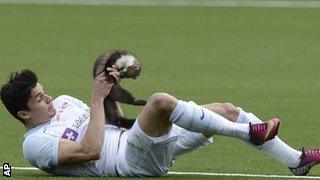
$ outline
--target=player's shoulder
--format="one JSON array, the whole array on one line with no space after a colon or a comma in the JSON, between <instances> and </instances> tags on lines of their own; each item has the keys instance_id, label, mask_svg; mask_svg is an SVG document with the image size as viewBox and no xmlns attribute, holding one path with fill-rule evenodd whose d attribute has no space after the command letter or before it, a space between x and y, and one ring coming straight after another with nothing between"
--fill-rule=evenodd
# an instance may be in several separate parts
<instances>
[{"instance_id":1,"label":"player's shoulder","mask_svg":"<svg viewBox=\"0 0 320 180\"><path fill-rule=\"evenodd\" d=\"M35 133L37 132L30 134L27 136L25 136L24 140L22 145L24 154L34 154L29 152L35 152L35 149L42 149L39 147L43 147L42 148L48 145L48 143L52 142L53 139L57 139L54 136L43 133Z\"/></svg>"},{"instance_id":2,"label":"player's shoulder","mask_svg":"<svg viewBox=\"0 0 320 180\"><path fill-rule=\"evenodd\" d=\"M35 132L31 134L30 134L26 136L25 136L24 140L23 145L25 145L35 142L42 141L42 140L50 138L50 136L44 133L39 133Z\"/></svg>"},{"instance_id":3,"label":"player's shoulder","mask_svg":"<svg viewBox=\"0 0 320 180\"><path fill-rule=\"evenodd\" d=\"M53 165L57 165L58 163L58 155L59 141L59 137L55 137L55 136L43 133L42 134L38 133L33 133L25 137L23 144L23 154L25 159L32 165L41 169L50 169Z\"/></svg>"}]
</instances>

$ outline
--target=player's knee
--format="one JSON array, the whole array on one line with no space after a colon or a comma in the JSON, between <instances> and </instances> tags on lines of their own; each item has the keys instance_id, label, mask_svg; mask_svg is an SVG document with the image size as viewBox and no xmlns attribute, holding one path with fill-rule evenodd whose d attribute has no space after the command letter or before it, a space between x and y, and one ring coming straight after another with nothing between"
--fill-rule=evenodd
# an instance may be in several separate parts
<instances>
[{"instance_id":1,"label":"player's knee","mask_svg":"<svg viewBox=\"0 0 320 180\"><path fill-rule=\"evenodd\" d=\"M153 108L160 111L167 112L171 112L173 110L177 103L177 100L172 96L166 93L154 93L150 98L148 102L152 107Z\"/></svg>"},{"instance_id":2,"label":"player's knee","mask_svg":"<svg viewBox=\"0 0 320 180\"><path fill-rule=\"evenodd\" d=\"M221 106L224 108L226 116L228 117L228 119L235 122L237 119L239 115L239 109L231 103L227 102L223 102L225 103L221 103Z\"/></svg>"}]
</instances>

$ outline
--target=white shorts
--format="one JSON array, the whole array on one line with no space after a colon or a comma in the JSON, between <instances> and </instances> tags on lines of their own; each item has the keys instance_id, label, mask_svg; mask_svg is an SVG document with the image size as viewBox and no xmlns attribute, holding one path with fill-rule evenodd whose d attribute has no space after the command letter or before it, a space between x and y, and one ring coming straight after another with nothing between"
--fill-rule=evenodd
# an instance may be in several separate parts
<instances>
[{"instance_id":1,"label":"white shorts","mask_svg":"<svg viewBox=\"0 0 320 180\"><path fill-rule=\"evenodd\" d=\"M151 137L145 134L141 129L138 123L137 119L132 128L124 132L121 137L117 159L117 163L116 167L117 171L120 176L160 176L165 175L173 164L175 159L180 155L181 155L206 145L212 143L212 138L207 139L200 133L192 132L184 129L173 124L171 131L167 134L159 137Z\"/></svg>"}]
</instances>

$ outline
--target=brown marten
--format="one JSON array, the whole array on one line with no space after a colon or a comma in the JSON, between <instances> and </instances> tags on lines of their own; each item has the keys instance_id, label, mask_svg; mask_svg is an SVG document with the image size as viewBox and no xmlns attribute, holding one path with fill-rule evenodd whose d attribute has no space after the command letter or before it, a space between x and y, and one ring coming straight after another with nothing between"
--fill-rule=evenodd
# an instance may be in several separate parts
<instances>
[{"instance_id":1,"label":"brown marten","mask_svg":"<svg viewBox=\"0 0 320 180\"><path fill-rule=\"evenodd\" d=\"M127 51L121 50L112 50L114 51L109 51L101 54L96 60L94 64L93 70L93 74L94 78L99 74L104 71L106 72L106 76L108 81L114 81L113 77L109 75L106 69L114 65L116 69L120 72L120 78L129 78L136 79L140 74L141 68L141 64L138 59L134 54ZM118 102L123 103L139 106L144 106L147 102L144 100L136 100L131 93L121 87L120 84L115 84L112 88L109 95L105 98L104 102L104 106L106 115L107 123L120 127L127 128L131 128L135 121L135 119L129 119L123 116L120 108Z\"/></svg>"}]
</instances>

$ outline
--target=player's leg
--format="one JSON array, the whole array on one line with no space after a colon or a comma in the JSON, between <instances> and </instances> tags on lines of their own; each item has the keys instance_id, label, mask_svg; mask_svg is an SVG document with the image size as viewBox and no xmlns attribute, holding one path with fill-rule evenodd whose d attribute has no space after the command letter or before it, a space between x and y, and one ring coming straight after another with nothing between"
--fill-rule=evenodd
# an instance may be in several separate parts
<instances>
[{"instance_id":1,"label":"player's leg","mask_svg":"<svg viewBox=\"0 0 320 180\"><path fill-rule=\"evenodd\" d=\"M263 151L269 154L273 157L277 159L288 166L289 167L294 167L298 166L299 162L299 157L301 156L301 152L297 151L286 144L278 137L275 137L275 139L269 141L264 144L265 145L259 146L252 146L255 148ZM213 111L218 113L232 121L239 123L252 123L257 124L262 122L261 120L251 113L247 113L241 109L235 106L230 103L214 103L203 106Z\"/></svg>"},{"instance_id":2,"label":"player's leg","mask_svg":"<svg viewBox=\"0 0 320 180\"><path fill-rule=\"evenodd\" d=\"M212 111L229 120L230 121L235 122L239 114L239 110L237 109L235 109L229 106L230 103L221 103L215 102L217 103L213 103L201 105L203 107ZM209 138L213 136L215 134L209 133L201 133L207 138Z\"/></svg>"},{"instance_id":3,"label":"player's leg","mask_svg":"<svg viewBox=\"0 0 320 180\"><path fill-rule=\"evenodd\" d=\"M172 124L169 120L168 122L169 117L177 103L177 101L174 97L164 93L156 93L151 96L142 110L138 117L138 123L140 127L146 135L153 137L157 137L166 134L170 131Z\"/></svg>"},{"instance_id":4,"label":"player's leg","mask_svg":"<svg viewBox=\"0 0 320 180\"><path fill-rule=\"evenodd\" d=\"M238 108L237 108L232 104L227 102L221 103L215 102L217 103L213 103L202 105L201 106L210 110L222 116L230 121L235 122L238 117L240 112Z\"/></svg>"},{"instance_id":5,"label":"player's leg","mask_svg":"<svg viewBox=\"0 0 320 180\"><path fill-rule=\"evenodd\" d=\"M150 98L140 114L138 119L139 125L144 132L149 136L156 137L162 135L166 133L170 130L172 124L169 120L175 119L174 122L179 126L192 131L206 133L212 133L237 137L248 140L249 135L249 126L245 124L240 124L232 123L227 120L221 116L209 111L203 112L207 114L206 118L200 119L202 115L200 114L192 115L193 109L197 108L202 112L197 105L193 104L191 108L180 107L179 112L175 111L179 101L172 96L165 93L156 93ZM197 121L203 121L193 125L194 118L196 122ZM208 126L209 121L213 122ZM173 119L171 117L173 113ZM178 116L184 116L182 117L176 117Z\"/></svg>"},{"instance_id":6,"label":"player's leg","mask_svg":"<svg viewBox=\"0 0 320 180\"><path fill-rule=\"evenodd\" d=\"M140 114L138 120L140 128L149 136L156 137L169 132L172 123L191 131L204 133L207 134L216 134L241 138L247 141L253 139L255 144L262 144L267 140L272 139L277 133L279 122L277 121L271 121L267 123L251 126L248 124L238 123L234 123L215 113L192 102L186 102L178 100L172 96L165 93L156 93L150 98ZM258 143L256 141L258 138Z\"/></svg>"},{"instance_id":7,"label":"player's leg","mask_svg":"<svg viewBox=\"0 0 320 180\"><path fill-rule=\"evenodd\" d=\"M261 146L252 146L255 148L263 151L275 158L289 167L292 172L296 175L306 175L314 164L320 163L320 150L318 149L307 151L298 151L290 147L277 136L274 139L267 142ZM262 121L252 113L248 113L241 109L235 106L230 103L214 103L203 106L227 118L232 121L239 123L261 123Z\"/></svg>"},{"instance_id":8,"label":"player's leg","mask_svg":"<svg viewBox=\"0 0 320 180\"><path fill-rule=\"evenodd\" d=\"M296 175L306 175L314 165L320 163L320 149L316 149L307 151L303 150L302 151L298 151L292 148L282 141L279 137L274 137L276 138L271 141L269 141L262 146L261 149L282 162L287 165L292 172ZM239 116L236 122L243 123L247 123L250 121L253 123L259 123L262 121L252 113L247 113L240 108L239 109Z\"/></svg>"},{"instance_id":9,"label":"player's leg","mask_svg":"<svg viewBox=\"0 0 320 180\"><path fill-rule=\"evenodd\" d=\"M168 133L173 123L169 121L170 117L177 106L179 101L171 95L164 93L157 93L152 95L143 109L139 116L138 120L140 128L149 136L155 137ZM193 119L192 121L193 115L189 115L192 110L188 109L182 109L185 112L180 112L179 116L184 113L185 113L188 119L185 118L186 123L178 123L177 125L192 131L206 133L206 132L224 135L239 137L248 141L249 126L246 124L240 124L232 123L227 120L221 116L213 112L207 111L208 116L209 117L201 121L197 127L192 127ZM206 121L212 121L212 127L206 125L209 123ZM195 108L200 108L200 106L194 104ZM199 115L195 119L201 118Z\"/></svg>"}]
</instances>

